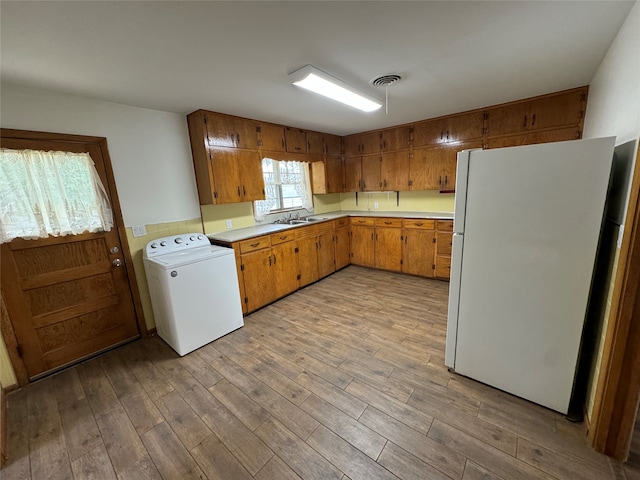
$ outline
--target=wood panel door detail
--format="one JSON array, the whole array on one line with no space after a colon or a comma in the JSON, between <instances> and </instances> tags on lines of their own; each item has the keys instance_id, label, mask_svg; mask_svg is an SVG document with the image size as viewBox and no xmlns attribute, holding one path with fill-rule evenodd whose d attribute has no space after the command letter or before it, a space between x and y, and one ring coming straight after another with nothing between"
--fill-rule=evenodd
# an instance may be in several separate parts
<instances>
[{"instance_id":1,"label":"wood panel door detail","mask_svg":"<svg viewBox=\"0 0 640 480\"><path fill-rule=\"evenodd\" d=\"M17 350L22 359L28 378L34 379L126 341L139 337L140 333L132 289L133 269L125 237L121 238L118 228L121 221L119 206L115 192L105 139L98 138L2 130L2 148L46 150L89 153L110 196L116 224L109 232L88 233L30 240L17 239L2 245L1 286L18 345Z\"/></svg>"}]
</instances>

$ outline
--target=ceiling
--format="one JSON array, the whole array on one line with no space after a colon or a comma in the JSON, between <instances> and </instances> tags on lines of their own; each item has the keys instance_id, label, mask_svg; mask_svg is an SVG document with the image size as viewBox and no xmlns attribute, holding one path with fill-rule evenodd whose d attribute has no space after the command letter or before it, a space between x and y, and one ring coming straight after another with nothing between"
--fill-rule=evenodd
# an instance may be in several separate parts
<instances>
[{"instance_id":1,"label":"ceiling","mask_svg":"<svg viewBox=\"0 0 640 480\"><path fill-rule=\"evenodd\" d=\"M296 2L133 1L0 1L1 80L141 107L185 114L200 108L341 135L406 123L588 84L634 2L620 1L446 1ZM403 80L388 88L388 109L366 114L311 94L288 83L287 74L309 63L383 100L386 91L368 84L372 78L387 74L400 74Z\"/></svg>"}]
</instances>

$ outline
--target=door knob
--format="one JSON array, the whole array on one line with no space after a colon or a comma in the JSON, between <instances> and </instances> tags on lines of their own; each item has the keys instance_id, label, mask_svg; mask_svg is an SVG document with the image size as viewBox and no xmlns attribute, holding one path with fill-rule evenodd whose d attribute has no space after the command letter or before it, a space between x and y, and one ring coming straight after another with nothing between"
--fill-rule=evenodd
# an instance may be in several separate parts
<instances>
[{"instance_id":1,"label":"door knob","mask_svg":"<svg viewBox=\"0 0 640 480\"><path fill-rule=\"evenodd\" d=\"M112 264L116 267L120 267L122 264L122 262L120 258L113 260Z\"/></svg>"},{"instance_id":2,"label":"door knob","mask_svg":"<svg viewBox=\"0 0 640 480\"><path fill-rule=\"evenodd\" d=\"M110 251L111 254L115 254L119 252L119 248L116 246L112 246L114 247L111 247L109 251Z\"/></svg>"}]
</instances>

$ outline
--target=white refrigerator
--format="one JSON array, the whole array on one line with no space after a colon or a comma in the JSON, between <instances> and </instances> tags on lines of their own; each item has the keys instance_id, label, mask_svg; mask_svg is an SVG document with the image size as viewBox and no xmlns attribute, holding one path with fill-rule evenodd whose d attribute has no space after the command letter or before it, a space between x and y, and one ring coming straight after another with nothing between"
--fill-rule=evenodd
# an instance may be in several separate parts
<instances>
[{"instance_id":1,"label":"white refrigerator","mask_svg":"<svg viewBox=\"0 0 640 480\"><path fill-rule=\"evenodd\" d=\"M470 150L459 152L458 158L445 364L456 372L562 413L567 413L572 391L611 172L615 137L602 138L488 150Z\"/></svg>"}]
</instances>

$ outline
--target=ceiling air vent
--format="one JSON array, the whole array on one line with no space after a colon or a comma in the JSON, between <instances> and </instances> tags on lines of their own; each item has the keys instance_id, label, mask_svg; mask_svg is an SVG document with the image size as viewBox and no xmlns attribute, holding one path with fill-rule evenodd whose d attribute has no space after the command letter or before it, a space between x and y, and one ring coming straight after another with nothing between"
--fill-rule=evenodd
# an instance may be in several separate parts
<instances>
[{"instance_id":1,"label":"ceiling air vent","mask_svg":"<svg viewBox=\"0 0 640 480\"><path fill-rule=\"evenodd\" d=\"M387 87L393 85L403 78L399 75L393 74L385 75L375 78L370 81L370 84L377 87Z\"/></svg>"}]
</instances>

